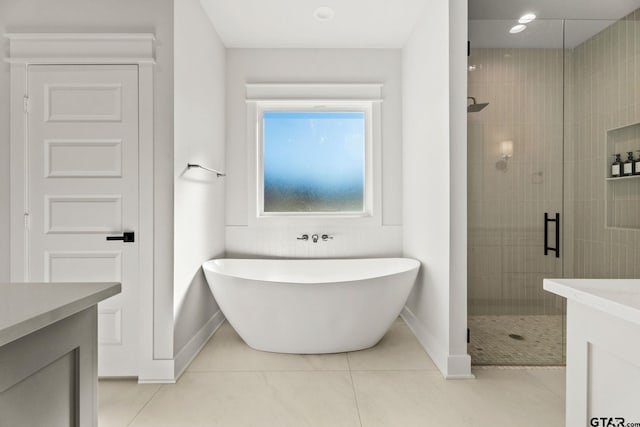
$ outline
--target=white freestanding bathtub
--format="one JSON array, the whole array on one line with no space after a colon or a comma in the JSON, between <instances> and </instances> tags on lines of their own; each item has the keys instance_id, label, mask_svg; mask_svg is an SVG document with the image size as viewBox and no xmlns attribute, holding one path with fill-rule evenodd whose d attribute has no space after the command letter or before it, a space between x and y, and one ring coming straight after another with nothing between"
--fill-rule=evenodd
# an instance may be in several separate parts
<instances>
[{"instance_id":1,"label":"white freestanding bathtub","mask_svg":"<svg viewBox=\"0 0 640 427\"><path fill-rule=\"evenodd\" d=\"M413 286L420 264L417 260L402 258L381 258L377 259L315 259L311 260L289 259L218 259L205 262L203 268L209 285L222 311L232 326L248 345L259 350L274 352L304 354L335 353L364 349L375 345L384 335L400 313Z\"/></svg>"}]
</instances>

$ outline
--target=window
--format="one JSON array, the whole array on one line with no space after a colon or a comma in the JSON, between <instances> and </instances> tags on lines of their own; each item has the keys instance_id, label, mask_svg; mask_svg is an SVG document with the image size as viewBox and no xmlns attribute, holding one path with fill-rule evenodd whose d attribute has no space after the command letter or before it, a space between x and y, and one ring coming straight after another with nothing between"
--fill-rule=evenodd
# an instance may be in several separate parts
<instances>
[{"instance_id":1,"label":"window","mask_svg":"<svg viewBox=\"0 0 640 427\"><path fill-rule=\"evenodd\" d=\"M248 155L249 160L247 193L248 223L253 226L315 226L319 224L341 227L381 225L381 134L382 83L246 83Z\"/></svg>"},{"instance_id":2,"label":"window","mask_svg":"<svg viewBox=\"0 0 640 427\"><path fill-rule=\"evenodd\" d=\"M258 108L258 202L259 216L369 216L371 212L371 134L370 130L371 112L371 103L357 103L333 102L318 104L310 102L291 101L275 103L259 103Z\"/></svg>"},{"instance_id":3,"label":"window","mask_svg":"<svg viewBox=\"0 0 640 427\"><path fill-rule=\"evenodd\" d=\"M362 111L263 111L262 151L263 157L263 213L343 213L364 214L365 208L366 114Z\"/></svg>"}]
</instances>

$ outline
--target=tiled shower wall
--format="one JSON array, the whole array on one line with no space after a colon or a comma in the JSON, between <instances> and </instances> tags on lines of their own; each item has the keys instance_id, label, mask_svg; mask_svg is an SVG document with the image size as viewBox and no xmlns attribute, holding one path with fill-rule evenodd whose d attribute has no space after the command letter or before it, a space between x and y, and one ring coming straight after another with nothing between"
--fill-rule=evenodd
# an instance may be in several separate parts
<instances>
[{"instance_id":1,"label":"tiled shower wall","mask_svg":"<svg viewBox=\"0 0 640 427\"><path fill-rule=\"evenodd\" d=\"M640 37L640 9L575 48L565 50L563 76L563 50L556 49L473 49L469 61L469 95L491 104L481 112L468 114L469 232L469 314L558 314L562 308L560 300L542 291L542 278L547 277L640 278L640 178L606 182L605 176L611 162L609 154L640 149ZM541 250L544 212L563 212L562 258L545 257ZM513 140L514 154L503 169L499 147L502 140ZM565 139L563 148L563 118L565 122Z\"/></svg>"},{"instance_id":2,"label":"tiled shower wall","mask_svg":"<svg viewBox=\"0 0 640 427\"><path fill-rule=\"evenodd\" d=\"M560 212L562 206L563 54L561 49L480 49L473 49L469 60L470 65L468 94L477 98L478 102L490 102L489 106L480 112L468 114L469 237L468 242L469 253L468 292L470 314L552 314L561 311L561 305L557 298L543 291L541 284L544 277L562 276L562 262L552 255L544 256L542 249L544 212ZM513 156L506 161L501 158L500 143L506 140L513 141Z\"/></svg>"},{"instance_id":3,"label":"tiled shower wall","mask_svg":"<svg viewBox=\"0 0 640 427\"><path fill-rule=\"evenodd\" d=\"M566 157L566 175L571 188L567 195L567 211L572 215L574 226L572 235L574 246L573 276L592 278L640 278L640 178L611 181L604 181L612 159L606 156L615 153L622 153L626 159L626 151L640 151L640 9L573 49L571 68L567 70L574 85L567 87L569 104L573 118L567 124Z\"/></svg>"}]
</instances>

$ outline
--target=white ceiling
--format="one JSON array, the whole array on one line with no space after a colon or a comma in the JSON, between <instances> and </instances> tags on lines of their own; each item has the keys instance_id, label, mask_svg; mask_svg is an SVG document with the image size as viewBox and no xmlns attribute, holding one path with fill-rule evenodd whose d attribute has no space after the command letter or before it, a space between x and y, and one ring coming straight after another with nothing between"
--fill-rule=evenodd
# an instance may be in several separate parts
<instances>
[{"instance_id":1,"label":"white ceiling","mask_svg":"<svg viewBox=\"0 0 640 427\"><path fill-rule=\"evenodd\" d=\"M226 47L235 48L265 48L400 48L404 46L422 12L429 5L429 0L200 0ZM469 0L470 38L473 47L562 47L562 19L580 20L566 22L566 47L574 47L640 6L640 0ZM534 12L538 17L524 32L514 35L509 34L508 30L520 16L528 12ZM320 22L314 18L313 13L318 6L330 6L335 12L335 16L331 21Z\"/></svg>"},{"instance_id":2,"label":"white ceiling","mask_svg":"<svg viewBox=\"0 0 640 427\"><path fill-rule=\"evenodd\" d=\"M200 0L226 47L235 48L261 47L284 48L307 47L328 48L398 48L403 47L427 3L425 0ZM312 14L319 6L330 6L335 12L334 18L326 22L318 22Z\"/></svg>"}]
</instances>

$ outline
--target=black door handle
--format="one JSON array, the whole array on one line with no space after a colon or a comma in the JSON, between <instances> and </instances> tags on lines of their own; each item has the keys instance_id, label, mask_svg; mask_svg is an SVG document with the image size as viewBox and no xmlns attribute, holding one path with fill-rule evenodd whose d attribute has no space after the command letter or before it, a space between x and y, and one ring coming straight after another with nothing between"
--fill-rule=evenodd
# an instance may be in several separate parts
<instances>
[{"instance_id":1,"label":"black door handle","mask_svg":"<svg viewBox=\"0 0 640 427\"><path fill-rule=\"evenodd\" d=\"M116 241L131 242L135 242L135 233L133 232L125 232L120 236L107 236L106 239L108 241Z\"/></svg>"},{"instance_id":2,"label":"black door handle","mask_svg":"<svg viewBox=\"0 0 640 427\"><path fill-rule=\"evenodd\" d=\"M544 256L548 255L548 251L554 251L556 258L560 258L560 214L558 213L555 214L555 218L549 218L549 214L545 212L544 217ZM556 222L555 247L550 247L548 241L548 230L549 222Z\"/></svg>"}]
</instances>

